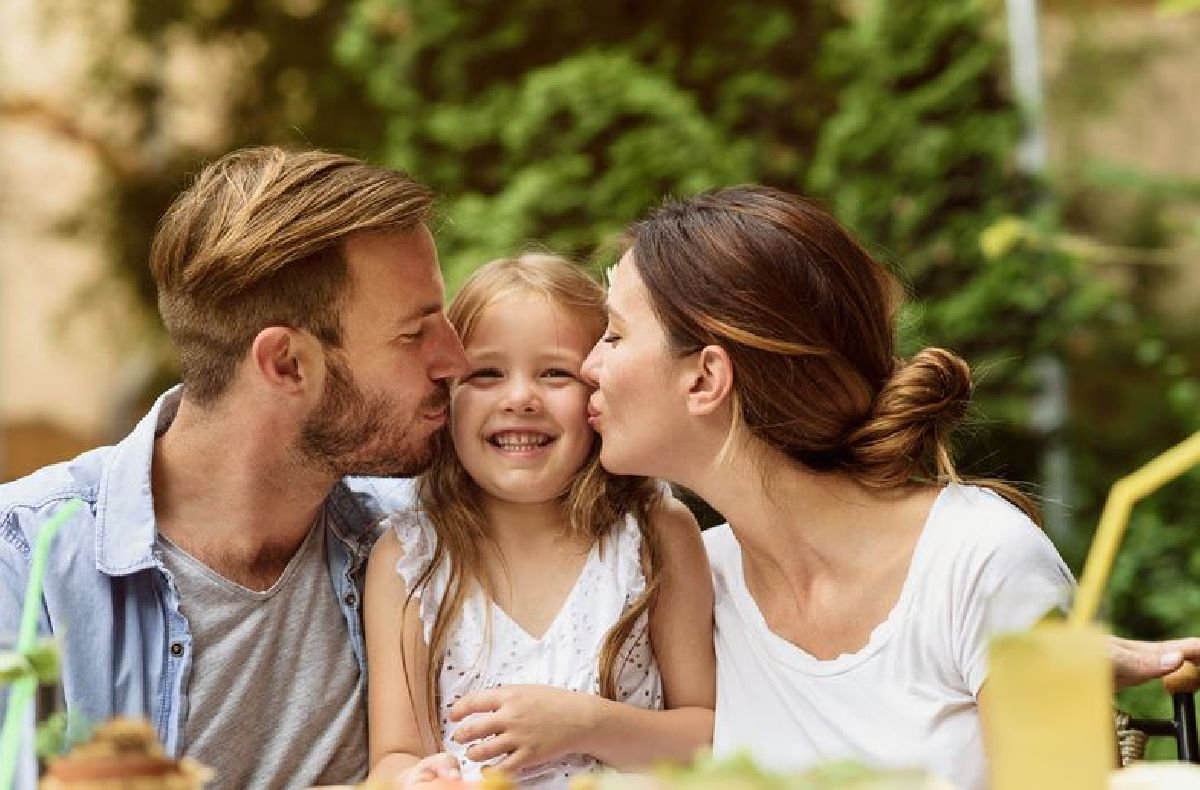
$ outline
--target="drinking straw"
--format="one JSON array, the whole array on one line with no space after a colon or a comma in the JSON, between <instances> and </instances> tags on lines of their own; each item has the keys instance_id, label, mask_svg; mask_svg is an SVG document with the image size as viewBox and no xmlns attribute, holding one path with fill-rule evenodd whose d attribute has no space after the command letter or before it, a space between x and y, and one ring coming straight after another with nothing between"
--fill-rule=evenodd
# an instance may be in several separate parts
<instances>
[{"instance_id":1,"label":"drinking straw","mask_svg":"<svg viewBox=\"0 0 1200 790\"><path fill-rule=\"evenodd\" d=\"M32 554L29 577L25 593L16 649L17 653L23 655L36 645L38 615L40 610L43 584L51 542L57 531L84 503L78 499L72 499L59 509L38 533ZM0 789L7 790L11 788L21 737L20 727L27 707L35 695L38 678L30 673L16 682L11 689L3 727L0 731Z\"/></svg>"},{"instance_id":2,"label":"drinking straw","mask_svg":"<svg viewBox=\"0 0 1200 790\"><path fill-rule=\"evenodd\" d=\"M1116 553L1124 533L1134 505L1138 501L1200 463L1200 431L1189 438L1155 458L1135 472L1119 480L1112 486L1085 564L1075 603L1068 618L1068 623L1073 626L1083 626L1095 617Z\"/></svg>"}]
</instances>

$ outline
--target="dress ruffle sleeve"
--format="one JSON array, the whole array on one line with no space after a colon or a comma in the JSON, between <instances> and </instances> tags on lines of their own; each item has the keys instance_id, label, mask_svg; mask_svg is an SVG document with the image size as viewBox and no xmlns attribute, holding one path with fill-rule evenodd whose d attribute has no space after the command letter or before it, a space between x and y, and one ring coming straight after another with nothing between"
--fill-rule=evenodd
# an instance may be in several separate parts
<instances>
[{"instance_id":1,"label":"dress ruffle sleeve","mask_svg":"<svg viewBox=\"0 0 1200 790\"><path fill-rule=\"evenodd\" d=\"M642 536L635 519L632 514L627 514L616 531L615 541L617 560L617 575L620 588L627 590L626 607L643 593L646 587L646 581L641 560Z\"/></svg>"},{"instance_id":2,"label":"dress ruffle sleeve","mask_svg":"<svg viewBox=\"0 0 1200 790\"><path fill-rule=\"evenodd\" d=\"M431 524L419 511L403 511L385 519L382 526L395 532L401 548L400 556L396 564L396 571L404 581L407 591L419 600L418 612L422 623L424 639L428 645L445 583L441 567L422 582L422 578L432 561L437 545L437 536Z\"/></svg>"}]
</instances>

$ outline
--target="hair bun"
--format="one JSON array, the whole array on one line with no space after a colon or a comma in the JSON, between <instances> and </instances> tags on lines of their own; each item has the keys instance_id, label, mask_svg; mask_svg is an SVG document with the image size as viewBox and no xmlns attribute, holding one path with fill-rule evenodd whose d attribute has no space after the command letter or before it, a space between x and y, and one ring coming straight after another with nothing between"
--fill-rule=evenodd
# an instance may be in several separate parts
<instances>
[{"instance_id":1,"label":"hair bun","mask_svg":"<svg viewBox=\"0 0 1200 790\"><path fill-rule=\"evenodd\" d=\"M900 485L915 475L931 479L954 475L946 445L950 432L966 413L971 398L972 380L970 368L964 360L954 353L942 348L925 348L907 362L900 362L877 396L871 414L848 438L850 464L863 480L883 486Z\"/></svg>"},{"instance_id":2,"label":"hair bun","mask_svg":"<svg viewBox=\"0 0 1200 790\"><path fill-rule=\"evenodd\" d=\"M880 398L889 397L895 407L908 412L914 420L945 420L956 422L964 416L971 397L973 385L970 367L962 358L950 351L940 348L924 348L906 363L900 364L882 390Z\"/></svg>"}]
</instances>

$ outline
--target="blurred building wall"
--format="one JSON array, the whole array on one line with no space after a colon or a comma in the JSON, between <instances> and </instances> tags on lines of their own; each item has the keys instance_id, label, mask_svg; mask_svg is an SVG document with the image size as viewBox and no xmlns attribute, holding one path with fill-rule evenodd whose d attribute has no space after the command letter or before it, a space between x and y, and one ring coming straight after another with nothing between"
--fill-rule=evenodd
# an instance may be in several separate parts
<instances>
[{"instance_id":1,"label":"blurred building wall","mask_svg":"<svg viewBox=\"0 0 1200 790\"><path fill-rule=\"evenodd\" d=\"M128 295L104 279L105 259L97 244L68 231L68 225L81 219L80 209L87 205L100 176L95 157L86 144L69 134L70 123L87 120L78 100L84 80L84 30L61 24L48 25L38 8L38 0L2 0L0 12L0 96L5 112L0 117L0 478L8 479L108 440L115 392L121 379L124 354L117 337L128 330L121 319L130 315Z\"/></svg>"},{"instance_id":2,"label":"blurred building wall","mask_svg":"<svg viewBox=\"0 0 1200 790\"><path fill-rule=\"evenodd\" d=\"M1073 82L1072 91L1100 90L1111 94L1112 104L1091 118L1068 118L1052 102L1049 111L1050 162L1062 161L1068 144L1077 147L1076 155L1165 177L1200 180L1200 37L1200 12L1172 16L1156 12L1154 2L1112 2L1096 8L1085 23L1061 9L1043 15L1042 43L1044 70L1049 84L1062 77ZM1179 320L1193 320L1200 311L1200 205L1177 203L1165 209L1167 221L1195 229L1186 253L1165 268L1167 286L1155 293L1161 308ZM1066 56L1073 37L1081 35L1080 24L1087 24L1082 32L1099 48L1127 53L1142 61L1129 69L1129 79L1110 72L1125 70L1109 63L1101 73L1071 73ZM1096 81L1112 79L1112 86L1095 86Z\"/></svg>"}]
</instances>

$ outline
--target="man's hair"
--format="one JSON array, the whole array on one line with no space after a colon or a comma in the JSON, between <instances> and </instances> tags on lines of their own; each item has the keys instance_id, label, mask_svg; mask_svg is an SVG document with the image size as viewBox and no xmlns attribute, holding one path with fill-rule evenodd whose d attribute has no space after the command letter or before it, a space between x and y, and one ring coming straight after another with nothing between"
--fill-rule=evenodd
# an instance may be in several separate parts
<instances>
[{"instance_id":1,"label":"man's hair","mask_svg":"<svg viewBox=\"0 0 1200 790\"><path fill-rule=\"evenodd\" d=\"M428 219L432 204L431 192L402 172L374 166L347 156L318 151L291 152L272 146L235 151L206 166L172 205L161 221L151 248L150 265L157 287L159 309L169 336L180 356L181 376L189 400L205 406L219 399L256 335L268 326L286 326L311 332L328 348L341 344L340 313L351 283L342 243L351 233L413 230Z\"/></svg>"}]
</instances>

